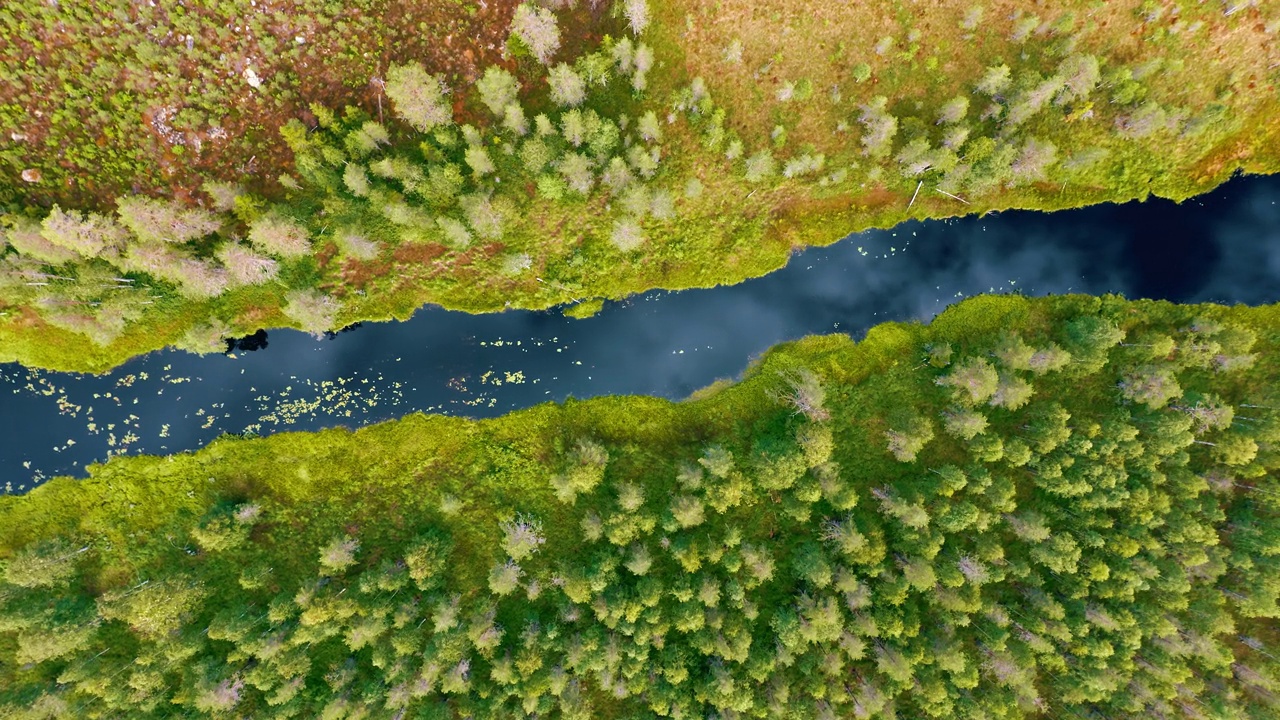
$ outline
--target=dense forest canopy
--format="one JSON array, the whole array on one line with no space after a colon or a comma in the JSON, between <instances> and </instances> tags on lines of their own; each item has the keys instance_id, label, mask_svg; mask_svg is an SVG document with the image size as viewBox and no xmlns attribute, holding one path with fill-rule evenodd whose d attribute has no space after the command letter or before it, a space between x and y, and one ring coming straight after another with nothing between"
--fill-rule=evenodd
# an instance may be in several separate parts
<instances>
[{"instance_id":1,"label":"dense forest canopy","mask_svg":"<svg viewBox=\"0 0 1280 720\"><path fill-rule=\"evenodd\" d=\"M394 4L365 0L340 20L322 3L295 1L301 17L291 24L273 12L248 13L243 36L205 33L230 5L196 3L190 14L118 3L108 33L68 3L21 2L0 12L0 33L37 28L40 42L16 41L0 52L0 68L22 80L0 88L0 168L12 178L0 194L0 360L60 369L100 371L165 344L208 353L228 338L283 324L318 333L362 320L406 316L425 302L473 312L575 304L574 314L588 314L599 300L656 288L704 287L759 275L781 266L795 248L915 217L942 217L1015 207L1053 209L1160 194L1181 199L1205 191L1242 168L1262 173L1276 168L1280 17L1269 4L1077 1L1034 10L958 2L799 5L786 1L705 4L657 1L436 4L418 24L431 31L413 40L370 25L370 17L401 12ZM344 31L376 41L378 53L317 58ZM243 55L198 71L218 47ZM80 55L115 57L86 76ZM140 33L130 56L115 58L130 33ZM439 50L465 38L476 44L462 53ZM29 71L31 56L43 48L51 61Z\"/></svg>"},{"instance_id":2,"label":"dense forest canopy","mask_svg":"<svg viewBox=\"0 0 1280 720\"><path fill-rule=\"evenodd\" d=\"M83 481L57 480L25 496L0 498L0 708L10 717L223 716L251 717L1118 718L1274 718L1279 710L1280 530L1275 473L1280 463L1280 306L1227 308L1066 296L1050 298L982 297L955 305L930 324L879 325L857 344L844 336L813 337L771 350L738 384L714 387L680 404L634 396L545 405L487 421L417 415L362 430L223 439L194 455L115 458Z\"/></svg>"}]
</instances>

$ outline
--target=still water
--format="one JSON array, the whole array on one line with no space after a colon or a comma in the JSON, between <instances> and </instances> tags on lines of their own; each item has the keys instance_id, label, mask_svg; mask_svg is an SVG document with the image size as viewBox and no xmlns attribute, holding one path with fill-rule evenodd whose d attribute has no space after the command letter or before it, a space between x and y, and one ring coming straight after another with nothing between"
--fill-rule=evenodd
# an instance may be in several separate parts
<instances>
[{"instance_id":1,"label":"still water","mask_svg":"<svg viewBox=\"0 0 1280 720\"><path fill-rule=\"evenodd\" d=\"M84 476L86 465L122 453L166 454L198 448L223 433L269 433L367 424L419 411L485 417L547 401L611 394L646 394L678 399L720 378L737 377L752 357L778 342L816 333L844 332L859 337L873 324L893 320L927 320L956 300L980 293L1118 293L1134 298L1257 304L1280 301L1280 177L1237 178L1217 191L1179 205L1166 201L1100 206L1051 214L1017 211L946 221L910 222L890 230L859 233L829 247L798 252L784 270L735 286L675 292L657 291L610 304L594 318L573 321L555 312L513 312L476 316L426 307L405 323L369 323L324 340L286 329L260 333L224 355L197 356L175 351L151 352L102 377L30 370L14 364L0 366L0 492L21 493L53 475Z\"/></svg>"}]
</instances>

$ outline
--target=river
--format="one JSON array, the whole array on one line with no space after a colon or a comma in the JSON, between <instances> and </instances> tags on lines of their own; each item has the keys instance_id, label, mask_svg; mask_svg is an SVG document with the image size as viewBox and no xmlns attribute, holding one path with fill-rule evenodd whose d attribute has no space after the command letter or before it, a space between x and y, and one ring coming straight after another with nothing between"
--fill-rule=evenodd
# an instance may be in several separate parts
<instances>
[{"instance_id":1,"label":"river","mask_svg":"<svg viewBox=\"0 0 1280 720\"><path fill-rule=\"evenodd\" d=\"M734 286L675 292L659 290L612 303L591 319L573 320L554 312L515 311L479 316L424 307L405 323L367 323L324 340L286 329L260 333L224 355L198 356L171 350L141 356L104 376L30 370L16 364L0 365L0 492L23 493L53 475L84 476L86 465L122 453L168 454L199 448L222 433L268 433L368 424L419 411L486 417L543 402L610 394L647 394L679 399L718 379L737 377L752 357L778 342L818 333L845 332L859 338L871 325L892 320L927 320L958 299L982 293L1111 293L1184 302L1269 303L1280 299L1280 177L1243 177L1180 205L1161 200L1047 213L1016 211L950 220L905 223L891 230L861 232L831 246L798 252L779 272Z\"/></svg>"}]
</instances>

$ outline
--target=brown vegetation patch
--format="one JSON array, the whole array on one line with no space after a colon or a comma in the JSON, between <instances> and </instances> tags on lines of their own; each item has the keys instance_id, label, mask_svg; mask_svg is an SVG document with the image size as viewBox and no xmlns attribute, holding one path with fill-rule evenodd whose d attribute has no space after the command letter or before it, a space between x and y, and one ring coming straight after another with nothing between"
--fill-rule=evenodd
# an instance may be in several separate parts
<instances>
[{"instance_id":1,"label":"brown vegetation patch","mask_svg":"<svg viewBox=\"0 0 1280 720\"><path fill-rule=\"evenodd\" d=\"M291 168L292 156L278 131L290 118L312 119L307 108L313 102L333 108L356 105L374 116L390 117L389 101L382 95L381 78L392 63L417 60L445 78L459 100L487 65L502 62L508 29L517 0L415 2L408 0L371 0L333 5L311 0L253 0L179 5L112 0L96 3L92 13L74 14L54 3L26 0L8 5L0 21L0 178L0 201L107 208L115 197L132 192L192 199L208 178L239 183L272 197L280 190L276 179ZM578 44L599 37L605 9L586 4L559 12L565 44L560 54L572 53ZM40 182L20 182L23 171Z\"/></svg>"},{"instance_id":2,"label":"brown vegetation patch","mask_svg":"<svg viewBox=\"0 0 1280 720\"><path fill-rule=\"evenodd\" d=\"M364 262L354 259L349 259L343 263L340 273L340 277L343 285L363 290L367 288L371 282L386 276L393 264L389 261Z\"/></svg>"},{"instance_id":3,"label":"brown vegetation patch","mask_svg":"<svg viewBox=\"0 0 1280 720\"><path fill-rule=\"evenodd\" d=\"M1216 2L1193 7L1175 3L1117 0L1102 7L1080 0L1046 4L1015 0L852 3L829 0L801 4L791 0L724 0L690 9L690 26L678 28L688 75L704 77L719 105L754 110L732 116L746 137L765 138L777 123L787 126L791 145L810 143L828 154L857 141L857 132L832 132L840 120L854 125L859 105L876 95L888 95L893 102L933 102L970 91L985 63L1021 63L1025 52L1052 37L1075 36L1078 49L1108 58L1113 66L1153 55L1151 44L1163 45L1158 55L1182 65L1158 70L1181 80L1167 83L1184 95L1178 101L1193 108L1214 100L1233 68L1253 68L1234 77L1235 91L1263 95L1249 85L1268 86L1262 71L1280 61L1280 47L1266 30L1270 12L1260 7L1243 7L1229 18ZM811 82L813 94L806 100L779 101L777 92L786 83ZM1041 21L1024 41L1011 38L1017 23L1034 17ZM980 21L972 31L961 27L967 12L976 7L984 9ZM871 77L860 84L853 79L851 69L862 62L871 68ZM1074 17L1073 30L1056 34L1053 24ZM738 63L725 59L737 42L742 47ZM839 103L830 94L833 87L840 88Z\"/></svg>"},{"instance_id":4,"label":"brown vegetation patch","mask_svg":"<svg viewBox=\"0 0 1280 720\"><path fill-rule=\"evenodd\" d=\"M400 264L406 264L425 265L448 252L447 246L437 243L407 243L396 248L393 254L394 260Z\"/></svg>"}]
</instances>

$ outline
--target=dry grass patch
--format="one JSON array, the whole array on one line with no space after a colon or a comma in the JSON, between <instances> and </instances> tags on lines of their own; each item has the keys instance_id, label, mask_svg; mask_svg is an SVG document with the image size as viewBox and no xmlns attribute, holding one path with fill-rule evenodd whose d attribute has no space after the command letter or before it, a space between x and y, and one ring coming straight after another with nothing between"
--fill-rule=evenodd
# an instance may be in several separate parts
<instances>
[{"instance_id":1,"label":"dry grass patch","mask_svg":"<svg viewBox=\"0 0 1280 720\"><path fill-rule=\"evenodd\" d=\"M1175 3L1123 0L1104 4L1076 1L1048 5L1013 1L933 0L926 2L796 2L792 0L724 0L713 5L669 0L666 11L673 19L687 14L688 22L667 26L668 33L678 29L689 77L703 76L719 104L752 111L735 113L734 119L745 135L762 141L779 123L787 127L789 144L810 143L829 154L852 145L857 137L835 130L842 121L852 125L857 106L880 94L904 105L939 106L954 95L970 93L985 66L1005 62L1014 68L1039 66L1048 71L1059 60L1044 53L1046 43L1074 43L1075 51L1099 54L1111 67L1153 56L1166 58L1159 85L1169 89L1169 100L1196 107L1211 101L1229 84L1234 92L1265 98L1269 93L1268 72L1280 59L1280 44L1267 26L1280 16L1276 8L1250 7L1226 17L1218 2L1174 12ZM871 74L859 83L856 68L864 63ZM798 91L807 80L812 95L801 101ZM975 7L983 10L975 23L970 13Z\"/></svg>"}]
</instances>

